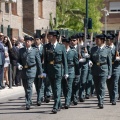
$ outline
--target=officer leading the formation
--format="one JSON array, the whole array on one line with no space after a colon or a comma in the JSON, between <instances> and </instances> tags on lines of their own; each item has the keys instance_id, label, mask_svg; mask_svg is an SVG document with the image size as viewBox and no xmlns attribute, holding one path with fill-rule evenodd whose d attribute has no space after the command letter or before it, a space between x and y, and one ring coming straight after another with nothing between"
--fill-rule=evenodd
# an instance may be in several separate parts
<instances>
[{"instance_id":1,"label":"officer leading the formation","mask_svg":"<svg viewBox=\"0 0 120 120\"><path fill-rule=\"evenodd\" d=\"M98 105L100 109L103 109L103 105L105 93L105 84L107 79L111 79L110 78L112 74L112 60L111 53L108 47L107 48L104 42L105 42L105 36L101 34L102 35L97 35L96 38L96 45L98 46L93 47L91 50L91 60L93 64L92 68L92 72L95 88L98 100Z\"/></svg>"},{"instance_id":2,"label":"officer leading the formation","mask_svg":"<svg viewBox=\"0 0 120 120\"><path fill-rule=\"evenodd\" d=\"M28 109L29 111L32 100L31 99L32 93L32 85L34 81L36 75L36 71L37 71L39 76L37 77L43 77L42 72L42 68L41 61L38 50L37 49L32 47L31 44L32 46L32 41L33 39L31 37L25 36L25 47L20 49L19 53L19 57L18 68L20 70L22 70L21 76L22 78L23 85L25 92L26 108L27 111Z\"/></svg>"},{"instance_id":3,"label":"officer leading the formation","mask_svg":"<svg viewBox=\"0 0 120 120\"><path fill-rule=\"evenodd\" d=\"M64 76L66 80L68 77L68 69L67 64L66 53L65 46L57 42L57 31L51 31L48 33L48 37L49 43L45 45L44 56L44 71L48 76L49 80L50 80L53 93L54 97L54 103L52 112L54 113L58 113L57 112L61 106L61 102L60 98L61 94L61 85L62 77Z\"/></svg>"}]
</instances>

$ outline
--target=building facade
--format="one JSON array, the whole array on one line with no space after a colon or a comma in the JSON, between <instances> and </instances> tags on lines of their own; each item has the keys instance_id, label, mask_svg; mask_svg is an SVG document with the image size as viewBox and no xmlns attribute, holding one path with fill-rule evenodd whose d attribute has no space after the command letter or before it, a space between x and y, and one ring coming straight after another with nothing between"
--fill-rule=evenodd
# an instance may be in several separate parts
<instances>
[{"instance_id":1,"label":"building facade","mask_svg":"<svg viewBox=\"0 0 120 120\"><path fill-rule=\"evenodd\" d=\"M23 31L22 29L23 27L23 19L22 15L23 17L22 6L22 0L18 0L15 2L0 2L0 12L1 10L0 15L0 24L3 25L3 32L6 36L7 34L7 29L9 25L11 29L11 36L16 37L21 36Z\"/></svg>"},{"instance_id":2,"label":"building facade","mask_svg":"<svg viewBox=\"0 0 120 120\"><path fill-rule=\"evenodd\" d=\"M13 1L11 0L0 0L1 1L0 4L0 24L3 25L4 29L3 30L4 34L7 34L7 28L9 24L11 29L12 28L11 32L12 36L23 36L25 34L33 35L33 33L37 30L44 30L48 28L49 29L50 14L52 14L52 17L55 18L56 16L56 0L16 0L16 2L3 2L6 1Z\"/></svg>"},{"instance_id":3,"label":"building facade","mask_svg":"<svg viewBox=\"0 0 120 120\"><path fill-rule=\"evenodd\" d=\"M23 0L23 26L24 30L22 30L26 33L30 34L30 35L34 33L37 30L42 30L42 29L44 30L48 28L49 30L49 25L50 15L52 12L52 16L53 18L56 17L56 0Z\"/></svg>"},{"instance_id":4,"label":"building facade","mask_svg":"<svg viewBox=\"0 0 120 120\"><path fill-rule=\"evenodd\" d=\"M107 33L108 32L115 32L115 33L120 30L120 0L106 0L104 1L105 5L107 11L104 11L103 9L103 13L102 22L104 25L102 29L104 32L106 28Z\"/></svg>"}]
</instances>

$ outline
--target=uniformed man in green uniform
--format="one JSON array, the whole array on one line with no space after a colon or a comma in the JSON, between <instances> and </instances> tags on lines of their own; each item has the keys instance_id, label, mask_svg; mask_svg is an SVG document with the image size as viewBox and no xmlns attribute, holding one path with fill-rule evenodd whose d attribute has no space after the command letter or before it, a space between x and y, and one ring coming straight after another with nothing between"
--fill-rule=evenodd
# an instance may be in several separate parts
<instances>
[{"instance_id":1,"label":"uniformed man in green uniform","mask_svg":"<svg viewBox=\"0 0 120 120\"><path fill-rule=\"evenodd\" d=\"M116 48L116 47L113 43L114 38L115 36L110 34L108 36L107 34L106 41L107 47L108 45L111 51L112 57L112 74L111 78L107 80L107 84L109 93L110 101L112 104L112 105L116 105L116 103L118 95L118 83L120 76L120 71L119 73L120 69L120 60L119 53Z\"/></svg>"},{"instance_id":2,"label":"uniformed man in green uniform","mask_svg":"<svg viewBox=\"0 0 120 120\"><path fill-rule=\"evenodd\" d=\"M80 102L84 102L85 100L85 91L87 82L88 70L88 66L90 55L88 53L89 50L87 48L87 42L88 41L84 40L84 34L83 33L79 33L79 46L78 44L79 47L78 48L80 56L79 60L80 70L81 71L80 74L81 72L80 77L80 81L79 94L79 98Z\"/></svg>"},{"instance_id":3,"label":"uniformed man in green uniform","mask_svg":"<svg viewBox=\"0 0 120 120\"><path fill-rule=\"evenodd\" d=\"M93 81L94 79L95 88L98 100L98 105L100 109L103 109L103 105L105 93L105 84L107 79L111 79L110 78L112 74L112 60L111 53L108 47L107 48L104 42L105 42L105 35L101 34L99 35L97 35L96 38L96 45L98 46L93 47L91 50L91 60L93 64L92 69Z\"/></svg>"},{"instance_id":4,"label":"uniformed man in green uniform","mask_svg":"<svg viewBox=\"0 0 120 120\"><path fill-rule=\"evenodd\" d=\"M44 96L44 78L38 78L39 73L37 71L36 76L34 81L37 94L37 105L40 106ZM34 45L31 45L36 48L37 48L39 52L39 56L41 59L41 63L43 63L43 45L41 41L41 36L40 36L36 34L34 36ZM43 65L42 66L43 68Z\"/></svg>"},{"instance_id":5,"label":"uniformed man in green uniform","mask_svg":"<svg viewBox=\"0 0 120 120\"><path fill-rule=\"evenodd\" d=\"M76 78L76 76L73 81L72 92L72 98L71 100L75 106L76 105L78 104L78 100L79 86L80 78ZM72 35L70 38L70 48L76 50L78 55L79 58L78 42L78 38L77 40L78 37L76 35ZM80 73L80 70L79 71Z\"/></svg>"},{"instance_id":6,"label":"uniformed man in green uniform","mask_svg":"<svg viewBox=\"0 0 120 120\"><path fill-rule=\"evenodd\" d=\"M50 81L46 75L46 78L44 78L44 101L47 103L49 103L51 99L52 93L51 84L50 86ZM47 30L45 34L44 32L41 36L42 43L43 45L43 50L46 43L47 44L49 42L47 38ZM44 61L42 65L44 66ZM44 56L43 54L43 58L44 60ZM44 53L44 52L43 51L43 53Z\"/></svg>"},{"instance_id":7,"label":"uniformed man in green uniform","mask_svg":"<svg viewBox=\"0 0 120 120\"><path fill-rule=\"evenodd\" d=\"M52 112L54 113L58 113L57 112L61 106L61 102L60 98L61 92L61 85L62 77L65 77L66 80L68 77L68 69L67 64L66 53L65 46L57 42L57 37L58 33L55 31L50 31L48 35L48 38L50 43L46 44L44 48L44 71L48 76L49 79L51 83L53 93L54 97L54 103Z\"/></svg>"},{"instance_id":8,"label":"uniformed man in green uniform","mask_svg":"<svg viewBox=\"0 0 120 120\"><path fill-rule=\"evenodd\" d=\"M62 37L62 43L65 45L66 49L67 56L68 70L68 74L69 76L67 80L64 79L64 77L62 81L63 85L63 91L65 98L65 109L68 109L70 105L71 102L72 88L73 81L76 76L77 79L77 77L79 78L80 77L79 66L78 55L76 50L70 48L70 39L64 37L63 39Z\"/></svg>"},{"instance_id":9,"label":"uniformed man in green uniform","mask_svg":"<svg viewBox=\"0 0 120 120\"><path fill-rule=\"evenodd\" d=\"M31 37L25 36L25 47L20 49L19 54L18 69L21 70L22 70L21 76L22 78L23 85L25 92L26 108L27 111L28 109L29 111L31 102L32 90L32 85L34 81L36 74L36 70L38 73L38 77L43 77L42 70L41 60L39 56L39 52L38 49L32 47L31 44L32 46L32 41L33 39Z\"/></svg>"}]
</instances>

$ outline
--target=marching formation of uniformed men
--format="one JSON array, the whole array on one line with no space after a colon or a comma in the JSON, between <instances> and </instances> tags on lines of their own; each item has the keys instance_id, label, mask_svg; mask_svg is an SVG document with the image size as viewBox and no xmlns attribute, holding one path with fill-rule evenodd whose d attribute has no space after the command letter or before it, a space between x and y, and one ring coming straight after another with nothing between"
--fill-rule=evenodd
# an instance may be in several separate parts
<instances>
[{"instance_id":1,"label":"marching formation of uniformed men","mask_svg":"<svg viewBox=\"0 0 120 120\"><path fill-rule=\"evenodd\" d=\"M68 38L64 36L61 37L61 40L59 40L59 33L56 29L56 31L51 31L47 34L43 34L42 36L34 35L34 43L32 37L25 36L25 47L20 49L19 54L18 69L22 71L22 77L23 85L25 92L26 110L29 110L32 103L32 86L34 82L37 94L37 104L39 107L44 100L47 104L53 97L54 101L52 112L57 113L62 108L61 97L61 93L63 93L65 99L64 108L67 109L71 106L71 101L74 105L78 105L78 101L85 102L85 99L89 99L95 92L98 100L98 107L103 110L104 100L106 85L107 84L111 104L116 106L116 102L120 94L119 80L120 76L120 59L119 54L120 50L118 42L118 38L116 41L115 35L111 34L107 35L102 34L96 35L95 40L95 45L92 40L90 41L84 40L84 33L79 33Z\"/></svg>"}]
</instances>

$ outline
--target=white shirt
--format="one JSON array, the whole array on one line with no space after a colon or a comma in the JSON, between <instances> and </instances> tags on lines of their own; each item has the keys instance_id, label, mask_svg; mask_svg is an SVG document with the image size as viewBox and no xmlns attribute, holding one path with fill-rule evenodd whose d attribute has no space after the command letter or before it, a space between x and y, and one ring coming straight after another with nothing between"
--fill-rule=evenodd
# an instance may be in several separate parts
<instances>
[{"instance_id":1,"label":"white shirt","mask_svg":"<svg viewBox=\"0 0 120 120\"><path fill-rule=\"evenodd\" d=\"M39 51L41 47L41 44L35 47L38 47Z\"/></svg>"},{"instance_id":2,"label":"white shirt","mask_svg":"<svg viewBox=\"0 0 120 120\"><path fill-rule=\"evenodd\" d=\"M73 46L76 48L77 48L77 45Z\"/></svg>"},{"instance_id":3,"label":"white shirt","mask_svg":"<svg viewBox=\"0 0 120 120\"><path fill-rule=\"evenodd\" d=\"M66 52L68 52L70 50L70 46L67 50L66 48Z\"/></svg>"},{"instance_id":4,"label":"white shirt","mask_svg":"<svg viewBox=\"0 0 120 120\"><path fill-rule=\"evenodd\" d=\"M54 46L55 49L58 42L57 41L53 44Z\"/></svg>"},{"instance_id":5,"label":"white shirt","mask_svg":"<svg viewBox=\"0 0 120 120\"><path fill-rule=\"evenodd\" d=\"M110 48L113 49L114 45L112 42L112 46L111 44Z\"/></svg>"},{"instance_id":6,"label":"white shirt","mask_svg":"<svg viewBox=\"0 0 120 120\"><path fill-rule=\"evenodd\" d=\"M31 46L28 48L25 49L27 50L31 50L32 47Z\"/></svg>"},{"instance_id":7,"label":"white shirt","mask_svg":"<svg viewBox=\"0 0 120 120\"><path fill-rule=\"evenodd\" d=\"M98 45L98 48L103 49L105 45L105 44L100 47Z\"/></svg>"}]
</instances>

